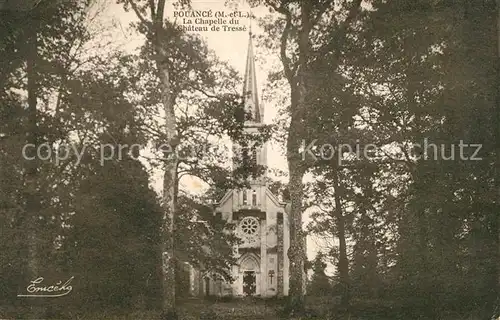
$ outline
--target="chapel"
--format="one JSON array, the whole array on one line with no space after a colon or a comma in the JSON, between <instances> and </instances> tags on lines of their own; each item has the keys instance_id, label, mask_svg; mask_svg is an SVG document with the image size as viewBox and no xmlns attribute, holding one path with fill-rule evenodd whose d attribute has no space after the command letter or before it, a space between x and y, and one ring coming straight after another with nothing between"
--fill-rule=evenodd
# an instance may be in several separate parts
<instances>
[{"instance_id":1,"label":"chapel","mask_svg":"<svg viewBox=\"0 0 500 320\"><path fill-rule=\"evenodd\" d=\"M233 249L238 263L232 267L231 274L235 282L229 283L203 274L203 270L196 270L192 268L190 274L191 296L254 296L261 297L284 296L288 295L289 285L289 260L287 254L290 244L288 215L285 211L285 203L279 201L277 196L272 193L266 184L266 174L250 178L248 189L237 189L229 190L217 204L214 213L226 221L235 224L235 231L242 242ZM248 116L245 120L244 130L250 133L258 133L259 127L264 125L263 119L264 111L263 105L259 102L254 53L252 41L252 34L250 32L243 88L244 106ZM251 158L257 165L267 166L267 143L258 147L254 147L250 150ZM233 141L233 150L235 154L241 153L242 147ZM233 169L241 164L236 159L233 163Z\"/></svg>"}]
</instances>

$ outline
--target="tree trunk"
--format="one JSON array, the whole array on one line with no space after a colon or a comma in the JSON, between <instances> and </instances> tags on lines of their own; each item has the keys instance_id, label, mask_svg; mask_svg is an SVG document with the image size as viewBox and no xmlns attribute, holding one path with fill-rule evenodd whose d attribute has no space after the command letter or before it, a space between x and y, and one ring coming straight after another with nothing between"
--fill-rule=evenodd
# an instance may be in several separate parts
<instances>
[{"instance_id":1,"label":"tree trunk","mask_svg":"<svg viewBox=\"0 0 500 320\"><path fill-rule=\"evenodd\" d=\"M500 168L499 170L500 162L500 0L497 0L497 45L497 58L496 69L497 73L496 82L496 134L497 137L496 140L497 144L496 151L496 177L497 181L496 185L498 190L497 191L497 208L500 203ZM498 214L497 221L498 245L497 268L497 312L496 317L500 318L500 214Z\"/></svg>"},{"instance_id":2,"label":"tree trunk","mask_svg":"<svg viewBox=\"0 0 500 320\"><path fill-rule=\"evenodd\" d=\"M36 147L31 148L27 148L25 163L25 205L26 211L25 219L27 236L27 250L28 256L27 271L28 281L32 281L39 277L38 230L39 204L38 192L37 165L38 161L36 151L38 144L37 109L37 83L36 62L38 58L37 30L33 27L28 39L30 49L27 58L27 83L28 99L27 122L27 136L26 143ZM31 317L40 317L39 310L36 309L36 304L31 303Z\"/></svg>"},{"instance_id":3,"label":"tree trunk","mask_svg":"<svg viewBox=\"0 0 500 320\"><path fill-rule=\"evenodd\" d=\"M161 244L162 260L163 292L163 311L168 314L175 313L176 307L175 302L176 298L175 293L175 281L176 277L175 270L175 251L174 240L176 203L175 200L175 189L174 184L177 179L177 164L172 161L166 161L165 165L164 182L163 187L164 189L163 194L164 214L162 220L162 240Z\"/></svg>"},{"instance_id":4,"label":"tree trunk","mask_svg":"<svg viewBox=\"0 0 500 320\"><path fill-rule=\"evenodd\" d=\"M164 148L164 162L165 168L163 186L163 199L164 213L162 219L161 241L163 302L162 306L165 319L177 319L176 308L176 297L175 238L175 233L177 186L178 181L177 177L178 161L176 154L176 149L179 142L178 139L176 121L174 109L174 103L171 90L170 73L168 62L168 53L166 49L166 39L167 35L164 27L163 16L165 1L160 0L155 11L152 10L153 28L154 33L153 40L156 56L156 64L160 85L161 96L163 107L165 114L165 131L169 148L167 153Z\"/></svg>"},{"instance_id":5,"label":"tree trunk","mask_svg":"<svg viewBox=\"0 0 500 320\"><path fill-rule=\"evenodd\" d=\"M349 264L347 255L347 251L345 231L345 223L341 203L342 192L340 186L338 175L338 169L335 169L334 176L334 183L335 193L334 197L335 205L335 214L337 230L337 236L339 239L339 258L338 267L340 279L340 284L342 289L341 302L341 306L347 310L349 308L350 300L350 289L349 268Z\"/></svg>"},{"instance_id":6,"label":"tree trunk","mask_svg":"<svg viewBox=\"0 0 500 320\"><path fill-rule=\"evenodd\" d=\"M303 312L305 308L304 284L304 263L306 258L306 254L304 246L304 233L302 229L302 203L303 191L302 178L304 173L300 168L297 159L289 159L288 163L290 174L289 186L291 205L289 220L290 232L290 247L287 253L290 262L289 277L289 299L287 308L290 314L299 314Z\"/></svg>"},{"instance_id":7,"label":"tree trunk","mask_svg":"<svg viewBox=\"0 0 500 320\"><path fill-rule=\"evenodd\" d=\"M302 229L302 209L303 187L302 179L306 170L305 164L299 153L299 147L307 131L304 126L307 107L306 101L307 91L307 74L310 51L310 41L309 36L311 28L310 19L311 4L307 1L301 1L300 5L301 11L301 27L299 31L299 70L296 77L297 83L294 83L295 79L289 79L291 88L291 119L287 141L287 158L290 177L289 186L291 201L290 224L290 248L288 254L290 262L290 273L289 310L293 313L299 314L304 312L305 308L305 288L306 282L304 266L306 260L305 235Z\"/></svg>"},{"instance_id":8,"label":"tree trunk","mask_svg":"<svg viewBox=\"0 0 500 320\"><path fill-rule=\"evenodd\" d=\"M165 131L168 138L168 144L171 152L164 152L165 169L163 187L163 196L164 214L162 220L162 241L161 245L162 259L163 291L163 311L174 319L176 311L175 298L175 285L176 281L175 268L175 244L174 239L175 230L176 198L177 170L178 162L175 151L177 146L177 133L176 122L173 104L171 97L171 90L168 65L166 64L167 58L165 50L161 47L161 43L157 43L157 51L159 58L157 61L157 67L160 79L162 99L165 115Z\"/></svg>"}]
</instances>

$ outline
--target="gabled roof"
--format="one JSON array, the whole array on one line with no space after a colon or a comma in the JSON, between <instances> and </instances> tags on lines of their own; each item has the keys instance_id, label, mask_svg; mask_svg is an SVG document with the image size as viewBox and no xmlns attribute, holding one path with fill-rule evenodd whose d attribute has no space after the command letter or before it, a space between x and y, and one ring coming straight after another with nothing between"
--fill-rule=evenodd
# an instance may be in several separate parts
<instances>
[{"instance_id":1,"label":"gabled roof","mask_svg":"<svg viewBox=\"0 0 500 320\"><path fill-rule=\"evenodd\" d=\"M220 207L223 204L229 199L232 197L234 190L230 190L226 192L226 193L219 202L215 203L218 206L216 207Z\"/></svg>"},{"instance_id":2,"label":"gabled roof","mask_svg":"<svg viewBox=\"0 0 500 320\"><path fill-rule=\"evenodd\" d=\"M266 187L266 196L270 198L273 203L278 207L285 207L286 203L287 202L282 202L274 195L270 189ZM231 199L235 190L233 189L234 190L229 190L222 198L217 204L216 202L217 208L218 208L222 207L225 203Z\"/></svg>"}]
</instances>

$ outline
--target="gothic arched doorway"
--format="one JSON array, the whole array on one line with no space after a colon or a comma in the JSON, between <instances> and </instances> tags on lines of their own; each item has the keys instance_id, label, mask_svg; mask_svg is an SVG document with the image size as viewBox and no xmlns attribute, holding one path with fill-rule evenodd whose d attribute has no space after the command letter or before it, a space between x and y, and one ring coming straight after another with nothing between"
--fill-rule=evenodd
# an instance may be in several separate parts
<instances>
[{"instance_id":1,"label":"gothic arched doorway","mask_svg":"<svg viewBox=\"0 0 500 320\"><path fill-rule=\"evenodd\" d=\"M241 287L241 293L248 296L253 295L259 294L260 288L259 282L260 274L260 260L258 256L254 254L247 253L242 257L240 261L240 265Z\"/></svg>"}]
</instances>

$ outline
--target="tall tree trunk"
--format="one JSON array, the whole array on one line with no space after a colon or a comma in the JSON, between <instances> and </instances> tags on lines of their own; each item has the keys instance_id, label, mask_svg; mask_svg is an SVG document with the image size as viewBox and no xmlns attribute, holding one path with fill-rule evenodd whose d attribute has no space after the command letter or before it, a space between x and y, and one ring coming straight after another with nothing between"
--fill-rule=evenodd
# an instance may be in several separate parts
<instances>
[{"instance_id":1,"label":"tall tree trunk","mask_svg":"<svg viewBox=\"0 0 500 320\"><path fill-rule=\"evenodd\" d=\"M289 184L291 207L289 220L290 232L290 247L287 253L290 262L289 277L289 299L287 308L290 314L299 314L303 312L305 308L304 285L304 264L306 257L304 242L305 235L302 229L302 209L303 187L302 180L304 172L300 167L300 163L296 163L300 160L289 157L288 163L290 175Z\"/></svg>"},{"instance_id":2,"label":"tall tree trunk","mask_svg":"<svg viewBox=\"0 0 500 320\"><path fill-rule=\"evenodd\" d=\"M347 251L345 229L345 221L344 219L341 201L342 193L338 176L338 168L334 173L334 183L335 193L334 197L335 205L335 213L337 232L337 236L339 240L339 258L338 267L340 279L340 284L342 288L341 302L341 306L347 310L349 308L350 300L350 289L349 268L349 264L347 255Z\"/></svg>"},{"instance_id":3,"label":"tall tree trunk","mask_svg":"<svg viewBox=\"0 0 500 320\"><path fill-rule=\"evenodd\" d=\"M163 303L163 310L173 318L176 311L175 298L175 285L176 281L175 268L175 244L174 237L175 231L176 197L177 171L178 161L175 150L178 144L176 122L173 103L171 96L171 88L166 53L160 41L157 42L157 52L160 60L157 60L157 65L161 86L162 99L165 115L165 129L171 153L164 153L165 163L165 167L163 187L163 197L164 213L162 221L162 258L163 292L164 296Z\"/></svg>"},{"instance_id":4,"label":"tall tree trunk","mask_svg":"<svg viewBox=\"0 0 500 320\"><path fill-rule=\"evenodd\" d=\"M176 192L175 184L177 180L177 164L175 160L170 159L165 161L165 168L163 188L164 188L163 194L164 214L162 220L162 233L161 250L162 254L163 298L163 311L174 319L176 311L176 304L175 285L176 281L175 258L175 240L174 236L175 232Z\"/></svg>"},{"instance_id":5,"label":"tall tree trunk","mask_svg":"<svg viewBox=\"0 0 500 320\"><path fill-rule=\"evenodd\" d=\"M165 168L163 186L163 199L164 213L162 219L161 241L162 267L163 306L164 318L169 319L177 319L176 308L176 300L175 235L176 208L177 188L178 179L177 178L178 160L176 156L176 149L179 142L171 88L170 71L168 61L168 54L166 46L168 36L163 22L165 4L165 0L159 0L156 9L151 7L151 16L153 23L153 44L155 49L157 70L160 81L161 98L165 115L165 131L167 139L167 143L170 147L170 152L164 152L164 162Z\"/></svg>"},{"instance_id":6,"label":"tall tree trunk","mask_svg":"<svg viewBox=\"0 0 500 320\"><path fill-rule=\"evenodd\" d=\"M25 220L26 224L28 260L27 267L29 281L34 280L39 277L39 259L38 230L39 205L37 167L38 160L36 153L36 147L38 147L37 105L37 77L36 64L38 57L37 30L34 26L29 32L28 41L30 47L27 59L27 87L28 95L27 126L27 136L26 143L35 147L27 148L27 159L25 159L25 204L26 212ZM31 317L39 317L39 313L36 309L36 304L31 303Z\"/></svg>"},{"instance_id":7,"label":"tall tree trunk","mask_svg":"<svg viewBox=\"0 0 500 320\"><path fill-rule=\"evenodd\" d=\"M497 190L497 206L500 205L500 137L500 0L497 0L497 20L497 58L496 69L497 73L496 82L496 138L497 145L496 150L496 174L497 184L496 182ZM498 214L497 221L498 245L497 268L497 312L496 316L500 319L500 214Z\"/></svg>"},{"instance_id":8,"label":"tall tree trunk","mask_svg":"<svg viewBox=\"0 0 500 320\"><path fill-rule=\"evenodd\" d=\"M305 276L304 263L306 259L305 235L302 229L302 208L303 188L302 179L307 169L307 162L298 154L302 142L308 135L307 111L308 107L307 97L308 91L309 65L313 56L310 35L315 23L318 23L320 17L323 13L321 8L318 16L317 10L313 10L314 2L306 0L299 1L300 11L299 18L300 26L296 25L294 17L296 11L289 8L291 2L285 0L279 1L267 0L264 2L278 12L284 15L285 21L284 29L281 35L280 56L283 66L285 76L290 86L291 94L291 105L290 109L291 117L287 140L287 160L290 177L289 188L291 200L290 225L290 247L288 253L290 264L290 277L289 306L291 313L304 311L305 297ZM290 36L296 30L298 37L297 42L298 50L294 50L298 55L297 61L293 62L287 55L287 47ZM339 29L345 38L345 31L356 15L362 1L356 0L344 23ZM324 49L326 54L335 49L334 43L341 42L329 40Z\"/></svg>"},{"instance_id":9,"label":"tall tree trunk","mask_svg":"<svg viewBox=\"0 0 500 320\"><path fill-rule=\"evenodd\" d=\"M302 226L302 211L303 185L302 181L305 171L305 164L299 155L299 147L307 132L307 128L305 128L305 117L307 109L306 99L307 93L307 74L310 51L310 41L309 36L311 28L310 21L310 3L307 1L301 1L300 5L301 11L301 27L299 31L299 70L297 76L289 80L291 88L291 119L287 143L287 158L290 177L289 188L291 200L290 239L290 248L288 254L290 262L290 277L289 308L292 313L302 313L305 308L305 272L304 267L306 259L305 236ZM283 59L284 64L288 59ZM291 72L286 71L287 75Z\"/></svg>"}]
</instances>

